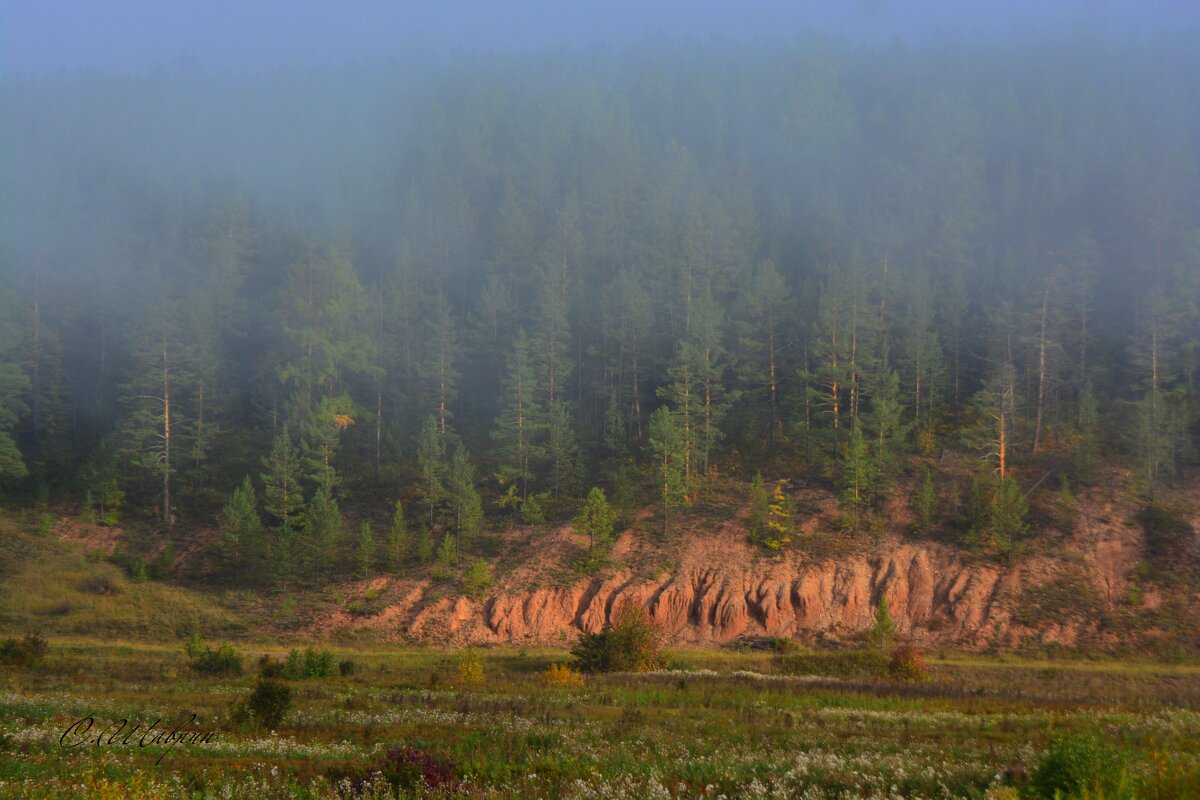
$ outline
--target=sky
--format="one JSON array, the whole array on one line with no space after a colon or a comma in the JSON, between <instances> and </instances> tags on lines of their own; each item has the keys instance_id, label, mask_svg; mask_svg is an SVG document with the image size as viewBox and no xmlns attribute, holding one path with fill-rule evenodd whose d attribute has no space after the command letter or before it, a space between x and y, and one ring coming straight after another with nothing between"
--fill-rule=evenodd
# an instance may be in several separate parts
<instances>
[{"instance_id":1,"label":"sky","mask_svg":"<svg viewBox=\"0 0 1200 800\"><path fill-rule=\"evenodd\" d=\"M46 74L88 67L126 74L195 63L211 70L258 71L282 67L332 66L385 60L396 55L534 51L547 49L629 45L649 40L700 41L786 40L813 29L857 41L918 41L938 33L974 36L1084 32L1094 35L1138 35L1200 28L1200 0L746 0L737 3L708 0L498 0L491 2L444 0L430 2L346 0L334 3L311 0L1 0L0 5L0 74Z\"/></svg>"}]
</instances>

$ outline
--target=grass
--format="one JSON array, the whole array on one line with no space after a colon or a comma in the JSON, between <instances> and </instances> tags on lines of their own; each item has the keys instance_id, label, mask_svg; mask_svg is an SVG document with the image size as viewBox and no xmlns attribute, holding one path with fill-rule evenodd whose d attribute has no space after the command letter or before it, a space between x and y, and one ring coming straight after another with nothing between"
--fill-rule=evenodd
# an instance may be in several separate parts
<instances>
[{"instance_id":1,"label":"grass","mask_svg":"<svg viewBox=\"0 0 1200 800\"><path fill-rule=\"evenodd\" d=\"M370 639L379 631L317 643L288 634L298 626L270 625L277 604L232 591L202 593L153 581L138 582L109 562L82 554L74 545L20 531L0 515L0 639L37 631L51 638L50 654L39 668L0 667L0 798L113 797L375 798L421 796L424 791L394 770L388 752L454 774L456 796L487 798L873 798L1029 797L1032 777L1063 740L1105 739L1120 751L1126 797L1200 798L1200 663L1193 652L1179 664L1107 656L1059 658L928 653L929 681L908 684L846 672L840 654L725 648L668 651L666 669L654 673L587 676L581 686L556 686L543 677L551 665L571 662L565 647L486 648L467 672L460 652L433 646L400 646ZM262 728L244 708L258 685L257 662L263 654L278 659L309 645L331 651L333 664L353 660L351 674L288 682L292 705L274 731ZM114 720L174 719L193 713L216 737L206 744L180 744L164 757L162 746L119 745L64 750L58 739L74 720L93 714L99 729ZM197 633L214 645L232 638L247 672L232 676L203 676L190 668L183 639ZM1025 613L1065 612L1074 587L1047 585L1029 592ZM303 619L323 595L301 592L294 618Z\"/></svg>"},{"instance_id":2,"label":"grass","mask_svg":"<svg viewBox=\"0 0 1200 800\"><path fill-rule=\"evenodd\" d=\"M76 546L49 538L16 533L11 523L0 521L0 560L11 566L0 578L0 628L37 631L53 636L94 635L165 641L190 632L217 638L242 634L246 628L237 615L208 595L154 581L135 582L120 567L79 550Z\"/></svg>"},{"instance_id":3,"label":"grass","mask_svg":"<svg viewBox=\"0 0 1200 800\"><path fill-rule=\"evenodd\" d=\"M930 659L931 681L917 685L780 675L773 653L687 650L669 654L673 669L656 673L589 676L581 688L548 687L541 674L552 664L570 660L564 650L499 648L479 651L482 682L461 682L462 654L441 648L317 645L357 664L351 675L290 682L293 704L276 731L260 729L234 712L256 687L257 675L205 679L189 669L181 643L106 642L80 637L53 640L42 670L0 669L0 796L38 798L78 797L337 797L336 783L363 790L391 748L412 747L457 775L459 796L504 798L865 797L980 798L1006 784L1023 784L1059 735L1103 735L1128 756L1130 774L1163 797L1188 797L1200 790L1200 667L1106 662L1032 662L956 656ZM176 718L186 713L218 732L209 744L180 744L156 765L164 747L108 746L63 750L58 739L72 722L89 713L106 726L110 720ZM282 657L291 644L264 640L238 646L249 667L264 653Z\"/></svg>"}]
</instances>

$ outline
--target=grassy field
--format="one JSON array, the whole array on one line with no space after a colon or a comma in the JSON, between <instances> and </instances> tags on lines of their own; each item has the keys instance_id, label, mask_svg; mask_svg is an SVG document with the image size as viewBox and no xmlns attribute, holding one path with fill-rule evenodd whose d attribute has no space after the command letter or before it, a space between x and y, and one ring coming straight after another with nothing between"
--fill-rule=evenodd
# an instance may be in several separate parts
<instances>
[{"instance_id":1,"label":"grassy field","mask_svg":"<svg viewBox=\"0 0 1200 800\"><path fill-rule=\"evenodd\" d=\"M236 798L444 796L558 798L800 797L804 798L995 797L1035 796L1033 784L1056 753L1069 759L1082 746L1088 770L1108 765L1120 773L1120 797L1183 798L1200 796L1200 667L1108 662L1029 662L972 658L933 660L928 681L915 684L782 674L783 661L769 652L676 651L669 672L591 676L579 687L548 685L541 675L553 663L568 659L564 651L496 649L478 652L482 675L463 668L464 654L438 649L332 649L333 662L353 661L352 674L282 682L292 690L291 707L273 731L237 711L257 685L259 655L285 656L287 645L237 645L245 670L241 676L207 677L195 673L181 644L107 643L67 638L53 640L41 667L0 666L0 797L232 797ZM114 720L185 720L194 712L193 730L216 730L209 741L138 745L138 737L95 740ZM72 722L94 716L89 736L61 738ZM417 777L422 774L450 777L449 789L430 790ZM412 748L388 763L389 749Z\"/></svg>"}]
</instances>

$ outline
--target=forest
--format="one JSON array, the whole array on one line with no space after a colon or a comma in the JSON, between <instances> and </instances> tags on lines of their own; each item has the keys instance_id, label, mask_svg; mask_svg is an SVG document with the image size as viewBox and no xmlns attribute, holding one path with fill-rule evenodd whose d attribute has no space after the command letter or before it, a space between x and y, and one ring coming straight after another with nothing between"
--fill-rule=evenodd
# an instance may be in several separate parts
<instances>
[{"instance_id":1,"label":"forest","mask_svg":"<svg viewBox=\"0 0 1200 800\"><path fill-rule=\"evenodd\" d=\"M1081 37L1017 43L856 46L814 34L785 45L664 46L418 61L233 75L186 64L132 75L83 70L0 80L0 501L15 508L68 504L95 521L144 525L183 547L195 532L220 528L224 576L262 588L317 581L389 557L407 536L422 559L470 554L484 530L656 505L666 532L674 513L720 485L748 486L765 547L788 546L770 531L771 488L799 476L833 487L853 528L882 514L891 485L905 475L927 508L948 492L970 517L962 543L1002 547L1021 532L1030 493L1098 481L1109 464L1129 469L1145 505L1193 462L1198 441L1200 330L1200 53L1183 38L1124 44ZM923 468L951 453L968 463L971 480L950 489ZM388 526L355 525L387 508Z\"/></svg>"}]
</instances>

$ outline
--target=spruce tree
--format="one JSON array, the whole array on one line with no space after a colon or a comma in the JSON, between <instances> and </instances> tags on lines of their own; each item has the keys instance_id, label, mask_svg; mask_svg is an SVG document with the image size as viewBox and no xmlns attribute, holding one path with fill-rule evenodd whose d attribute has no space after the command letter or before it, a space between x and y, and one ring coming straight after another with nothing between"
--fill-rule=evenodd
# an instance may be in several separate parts
<instances>
[{"instance_id":1,"label":"spruce tree","mask_svg":"<svg viewBox=\"0 0 1200 800\"><path fill-rule=\"evenodd\" d=\"M370 523L365 521L361 524L357 546L357 555L359 578L366 580L372 578L375 562L375 541Z\"/></svg>"},{"instance_id":2,"label":"spruce tree","mask_svg":"<svg viewBox=\"0 0 1200 800\"><path fill-rule=\"evenodd\" d=\"M482 505L480 496L474 485L474 468L470 462L468 454L461 442L457 442L448 467L447 482L452 513L455 519L456 533L456 554L470 546L480 532L482 520Z\"/></svg>"},{"instance_id":3,"label":"spruce tree","mask_svg":"<svg viewBox=\"0 0 1200 800\"><path fill-rule=\"evenodd\" d=\"M602 489L594 486L588 494L583 507L574 520L575 531L587 535L589 553L605 553L611 544L617 515L610 507Z\"/></svg>"},{"instance_id":4,"label":"spruce tree","mask_svg":"<svg viewBox=\"0 0 1200 800\"><path fill-rule=\"evenodd\" d=\"M297 454L286 431L276 437L269 455L263 459L264 473L260 476L264 486L264 507L277 523L270 550L277 578L285 592L294 574L297 544L296 537L301 525L302 497L299 482L299 467Z\"/></svg>"},{"instance_id":5,"label":"spruce tree","mask_svg":"<svg viewBox=\"0 0 1200 800\"><path fill-rule=\"evenodd\" d=\"M404 562L407 557L409 549L408 532L402 502L397 499L388 532L388 561L392 571L398 573L402 570Z\"/></svg>"},{"instance_id":6,"label":"spruce tree","mask_svg":"<svg viewBox=\"0 0 1200 800\"><path fill-rule=\"evenodd\" d=\"M223 565L230 575L235 586L240 586L244 564L258 554L262 541L263 526L258 513L256 495L249 476L245 476L241 485L236 488L222 511L220 549Z\"/></svg>"},{"instance_id":7,"label":"spruce tree","mask_svg":"<svg viewBox=\"0 0 1200 800\"><path fill-rule=\"evenodd\" d=\"M506 361L506 371L502 384L502 392L499 402L500 408L491 437L495 445L495 452L500 467L497 475L502 485L516 484L516 494L523 500L527 497L532 473L531 464L541 458L541 449L538 443L542 415L540 407L535 402L535 376L529 342L523 330L519 330Z\"/></svg>"},{"instance_id":8,"label":"spruce tree","mask_svg":"<svg viewBox=\"0 0 1200 800\"><path fill-rule=\"evenodd\" d=\"M445 440L439 430L437 417L428 416L422 426L418 440L418 460L421 477L421 492L427 511L427 525L432 528L435 521L435 511L444 498L445 494L444 476L446 468L446 457Z\"/></svg>"},{"instance_id":9,"label":"spruce tree","mask_svg":"<svg viewBox=\"0 0 1200 800\"><path fill-rule=\"evenodd\" d=\"M931 471L926 467L917 486L913 501L913 508L919 533L926 534L931 530L938 516L939 508L939 499Z\"/></svg>"},{"instance_id":10,"label":"spruce tree","mask_svg":"<svg viewBox=\"0 0 1200 800\"><path fill-rule=\"evenodd\" d=\"M675 414L665 405L654 411L649 420L650 443L655 456L656 468L664 519L664 535L669 533L674 511L687 502L685 474L684 470L685 454L682 434Z\"/></svg>"},{"instance_id":11,"label":"spruce tree","mask_svg":"<svg viewBox=\"0 0 1200 800\"><path fill-rule=\"evenodd\" d=\"M874 618L874 624L869 634L869 640L872 646L876 648L886 655L891 651L895 638L896 626L891 616L888 602L886 597L881 594Z\"/></svg>"},{"instance_id":12,"label":"spruce tree","mask_svg":"<svg viewBox=\"0 0 1200 800\"><path fill-rule=\"evenodd\" d=\"M316 581L329 574L336 551L343 538L345 530L343 518L337 501L328 494L324 486L318 488L309 502L305 512L301 538L297 554L297 565L309 581Z\"/></svg>"}]
</instances>

